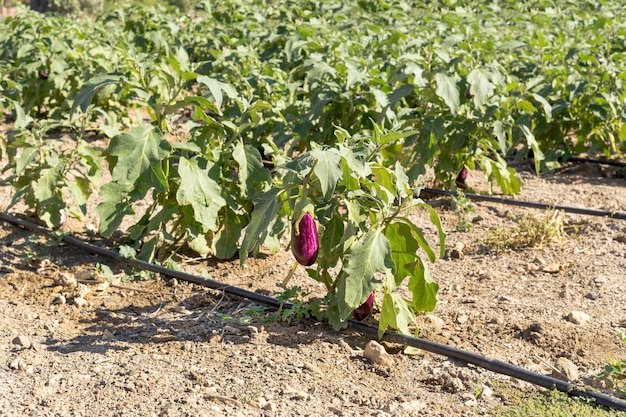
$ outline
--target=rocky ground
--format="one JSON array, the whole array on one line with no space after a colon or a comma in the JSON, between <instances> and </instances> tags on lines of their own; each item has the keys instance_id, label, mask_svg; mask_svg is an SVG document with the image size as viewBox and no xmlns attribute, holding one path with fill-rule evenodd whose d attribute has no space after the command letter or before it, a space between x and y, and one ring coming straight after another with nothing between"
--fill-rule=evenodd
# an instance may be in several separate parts
<instances>
[{"instance_id":1,"label":"rocky ground","mask_svg":"<svg viewBox=\"0 0 626 417\"><path fill-rule=\"evenodd\" d=\"M348 331L335 332L325 325L309 321L277 321L271 308L181 281L143 275L106 259L6 223L0 223L0 416L227 416L474 416L494 414L513 404L502 387L523 391L536 390L532 385L423 351L407 356L399 346L383 343L390 360L378 365L364 353L370 338ZM594 384L599 388L611 388L596 377L611 359L626 359L626 346L613 329L626 326L626 221L486 203L450 206L450 198L435 198L428 201L438 210L448 233L447 256L430 267L433 276L440 286L437 310L417 318L421 337L511 363L547 375L561 369L561 377ZM520 199L539 202L626 212L626 182L623 171L585 164L570 165L555 174L536 178L523 165L517 166L525 183ZM241 269L236 261L187 260L180 268L198 275L207 274L218 281L274 296L293 261L289 252L252 259ZM96 219L87 217L82 222L71 218L70 233L95 242L87 227ZM321 290L299 269L291 283L314 295ZM469 185L482 192L487 189L480 172L470 172ZM434 239L434 232L422 212L413 217ZM9 188L3 187L1 201L8 201Z\"/></svg>"}]
</instances>

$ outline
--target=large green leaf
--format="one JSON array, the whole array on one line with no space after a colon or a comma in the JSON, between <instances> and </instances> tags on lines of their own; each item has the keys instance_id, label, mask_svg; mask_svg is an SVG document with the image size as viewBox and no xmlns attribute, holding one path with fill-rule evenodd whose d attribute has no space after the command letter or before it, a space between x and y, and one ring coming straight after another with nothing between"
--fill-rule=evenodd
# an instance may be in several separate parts
<instances>
[{"instance_id":1,"label":"large green leaf","mask_svg":"<svg viewBox=\"0 0 626 417\"><path fill-rule=\"evenodd\" d=\"M221 109L223 102L224 97L222 93L226 93L229 98L238 98L237 91L231 84L225 83L214 78L204 75L197 75L197 81L202 84L206 86L215 100L215 106L217 109Z\"/></svg>"},{"instance_id":2,"label":"large green leaf","mask_svg":"<svg viewBox=\"0 0 626 417\"><path fill-rule=\"evenodd\" d=\"M222 226L219 231L215 235L213 241L213 255L219 259L231 259L236 253L238 248L238 244L241 234L242 228L241 221L238 215L227 206L224 208Z\"/></svg>"},{"instance_id":3,"label":"large green leaf","mask_svg":"<svg viewBox=\"0 0 626 417\"><path fill-rule=\"evenodd\" d=\"M395 329L405 334L410 334L409 325L414 319L414 312L409 306L406 300L397 294L385 292L382 303L378 331L379 339L383 336L385 331L389 328Z\"/></svg>"},{"instance_id":4,"label":"large green leaf","mask_svg":"<svg viewBox=\"0 0 626 417\"><path fill-rule=\"evenodd\" d=\"M35 120L27 114L19 103L15 101L12 101L16 115L15 126L16 129L25 129Z\"/></svg>"},{"instance_id":5,"label":"large green leaf","mask_svg":"<svg viewBox=\"0 0 626 417\"><path fill-rule=\"evenodd\" d=\"M344 273L337 286L337 291L339 314L342 319L347 319L355 308L362 304L372 291L382 286L381 281L375 277L375 273L391 273L394 268L393 260L391 254L391 245L381 229L375 227L355 241L346 252L344 258Z\"/></svg>"},{"instance_id":6,"label":"large green leaf","mask_svg":"<svg viewBox=\"0 0 626 417\"><path fill-rule=\"evenodd\" d=\"M425 202L421 202L417 205L428 209L430 222L436 226L438 232L439 246L439 257L443 258L445 251L445 244L446 234L443 228L440 217L434 208ZM424 246L421 247L424 249Z\"/></svg>"},{"instance_id":7,"label":"large green leaf","mask_svg":"<svg viewBox=\"0 0 626 417\"><path fill-rule=\"evenodd\" d=\"M545 160L545 156L541 150L539 144L536 139L534 135L528 127L528 126L522 124L519 126L523 133L525 137L529 147L533 152L533 157L535 168L535 172L538 174L540 171L540 167L541 161Z\"/></svg>"},{"instance_id":8,"label":"large green leaf","mask_svg":"<svg viewBox=\"0 0 626 417\"><path fill-rule=\"evenodd\" d=\"M182 206L189 205L193 208L194 214L194 219L204 226L204 232L217 230L218 214L221 208L226 205L226 201L221 195L222 189L216 180L210 177L212 164L201 158L195 157L188 159L180 157L178 170L181 181L176 194L176 200Z\"/></svg>"},{"instance_id":9,"label":"large green leaf","mask_svg":"<svg viewBox=\"0 0 626 417\"><path fill-rule=\"evenodd\" d=\"M75 97L70 110L70 119L72 119L75 111L78 107L84 114L89 106L90 105L97 90L108 85L126 82L125 77L120 74L106 74L104 75L98 75L92 78L85 84L81 88Z\"/></svg>"},{"instance_id":10,"label":"large green leaf","mask_svg":"<svg viewBox=\"0 0 626 417\"><path fill-rule=\"evenodd\" d=\"M257 149L249 145L245 145L240 140L233 150L232 156L239 166L238 178L241 192L243 197L251 197L255 191L261 188L264 183L269 183L271 180L268 170L264 168L260 153Z\"/></svg>"},{"instance_id":11,"label":"large green leaf","mask_svg":"<svg viewBox=\"0 0 626 417\"><path fill-rule=\"evenodd\" d=\"M437 73L435 77L437 83L436 94L441 98L442 98L453 114L456 114L460 104L460 95L458 86L457 86L455 78L444 73Z\"/></svg>"},{"instance_id":12,"label":"large green leaf","mask_svg":"<svg viewBox=\"0 0 626 417\"><path fill-rule=\"evenodd\" d=\"M391 291L400 286L405 278L414 274L417 257L417 253L419 246L413 235L411 226L403 222L393 222L386 227L385 234L390 242L392 253L392 258L395 265L393 288L389 282L387 285L387 291Z\"/></svg>"},{"instance_id":13,"label":"large green leaf","mask_svg":"<svg viewBox=\"0 0 626 417\"><path fill-rule=\"evenodd\" d=\"M132 185L110 182L100 187L100 195L103 200L95 209L99 217L99 230L102 235L109 238L119 227L122 222L124 217L134 213L132 206L128 200L128 194L132 189Z\"/></svg>"},{"instance_id":14,"label":"large green leaf","mask_svg":"<svg viewBox=\"0 0 626 417\"><path fill-rule=\"evenodd\" d=\"M317 261L320 268L328 268L336 265L339 258L342 254L342 240L344 236L344 223L342 218L338 215L334 215L328 223L326 223L320 240L320 246Z\"/></svg>"},{"instance_id":15,"label":"large green leaf","mask_svg":"<svg viewBox=\"0 0 626 417\"><path fill-rule=\"evenodd\" d=\"M435 309L437 300L438 284L433 281L426 264L419 260L415 270L415 274L410 277L408 287L412 294L412 305L415 310L420 311L431 311Z\"/></svg>"},{"instance_id":16,"label":"large green leaf","mask_svg":"<svg viewBox=\"0 0 626 417\"><path fill-rule=\"evenodd\" d=\"M46 200L51 199L58 191L58 186L63 179L62 174L63 165L59 160L55 165L49 168L42 169L38 180L34 188L35 196L39 202L45 204Z\"/></svg>"},{"instance_id":17,"label":"large green leaf","mask_svg":"<svg viewBox=\"0 0 626 417\"><path fill-rule=\"evenodd\" d=\"M329 198L334 191L338 180L342 177L342 173L341 156L336 148L328 148L324 149L320 148L311 149L310 155L317 160L314 170L315 175L318 177L323 195Z\"/></svg>"},{"instance_id":18,"label":"large green leaf","mask_svg":"<svg viewBox=\"0 0 626 417\"><path fill-rule=\"evenodd\" d=\"M15 158L15 175L19 176L30 163L34 162L39 153L39 148L35 147L28 147L24 148L19 156Z\"/></svg>"},{"instance_id":19,"label":"large green leaf","mask_svg":"<svg viewBox=\"0 0 626 417\"><path fill-rule=\"evenodd\" d=\"M486 103L488 98L493 94L495 87L490 80L490 73L488 70L481 68L476 68L470 72L466 80L471 84L470 92L473 97L475 105L479 107Z\"/></svg>"},{"instance_id":20,"label":"large green leaf","mask_svg":"<svg viewBox=\"0 0 626 417\"><path fill-rule=\"evenodd\" d=\"M278 196L283 191L279 188L272 188L267 191L259 194L253 199L254 204L254 208L251 215L251 219L246 229L245 235L240 247L240 264L243 265L251 252L258 250L259 246L263 243L268 232L268 229L273 223L278 214L280 206Z\"/></svg>"},{"instance_id":21,"label":"large green leaf","mask_svg":"<svg viewBox=\"0 0 626 417\"><path fill-rule=\"evenodd\" d=\"M143 195L152 187L158 190L164 190L168 184L160 162L169 155L171 147L158 130L147 126L139 126L134 128L129 132L113 137L107 151L109 158L109 162L112 166L112 180L121 184L133 184L138 192Z\"/></svg>"}]
</instances>

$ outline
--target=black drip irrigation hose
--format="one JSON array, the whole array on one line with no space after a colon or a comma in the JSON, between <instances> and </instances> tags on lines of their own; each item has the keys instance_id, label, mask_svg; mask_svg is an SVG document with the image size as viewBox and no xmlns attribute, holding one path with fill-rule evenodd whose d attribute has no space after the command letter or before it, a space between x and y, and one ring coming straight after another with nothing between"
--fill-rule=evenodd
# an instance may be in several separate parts
<instances>
[{"instance_id":1,"label":"black drip irrigation hose","mask_svg":"<svg viewBox=\"0 0 626 417\"><path fill-rule=\"evenodd\" d=\"M549 389L556 389L571 396L586 397L592 399L599 405L626 412L626 402L620 400L607 394L551 377L532 372L517 366L438 343L407 335L388 331L383 335L382 340L421 349L428 352L447 357L500 374L512 377ZM89 252L121 262L129 266L157 273L212 289L224 291L226 293L277 308L291 308L291 303L282 303L277 299L237 287L183 272L174 270L139 260L125 257L115 252L83 241L65 234L59 237L64 242ZM0 220L45 235L52 236L53 231L25 220L0 212ZM368 325L350 320L347 327L354 331L378 339L378 329Z\"/></svg>"},{"instance_id":2,"label":"black drip irrigation hose","mask_svg":"<svg viewBox=\"0 0 626 417\"><path fill-rule=\"evenodd\" d=\"M512 199L469 193L463 193L468 200L481 201L510 205L540 209L552 209L559 210L570 213L613 218L615 219L626 220L626 213L604 210L599 210L573 207L557 205L552 205L541 203L524 201ZM423 188L420 192L427 194L432 194L446 196L457 197L457 191L448 191L439 189L427 188Z\"/></svg>"},{"instance_id":3,"label":"black drip irrigation hose","mask_svg":"<svg viewBox=\"0 0 626 417\"><path fill-rule=\"evenodd\" d=\"M626 162L624 162L613 160L593 159L589 158L575 157L571 157L566 159L563 158L559 158L560 161L565 162L588 163L589 163L614 166L619 167L626 167Z\"/></svg>"}]
</instances>

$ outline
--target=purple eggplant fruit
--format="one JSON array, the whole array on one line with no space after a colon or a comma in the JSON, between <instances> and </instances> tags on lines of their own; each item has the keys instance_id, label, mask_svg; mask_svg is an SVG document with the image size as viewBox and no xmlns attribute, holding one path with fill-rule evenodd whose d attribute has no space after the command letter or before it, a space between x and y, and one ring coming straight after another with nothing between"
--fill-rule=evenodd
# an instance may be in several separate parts
<instances>
[{"instance_id":1,"label":"purple eggplant fruit","mask_svg":"<svg viewBox=\"0 0 626 417\"><path fill-rule=\"evenodd\" d=\"M296 259L301 265L308 266L312 265L316 260L319 249L319 241L317 231L317 227L314 219L309 213L305 213L299 223L297 228L295 224L292 225L291 240L291 249Z\"/></svg>"},{"instance_id":2,"label":"purple eggplant fruit","mask_svg":"<svg viewBox=\"0 0 626 417\"><path fill-rule=\"evenodd\" d=\"M467 188L466 181L468 174L468 170L464 167L463 167L457 176L456 181L456 185L458 188L465 189Z\"/></svg>"},{"instance_id":3,"label":"purple eggplant fruit","mask_svg":"<svg viewBox=\"0 0 626 417\"><path fill-rule=\"evenodd\" d=\"M373 308L374 300L374 293L372 292L367 299L363 304L353 311L353 316L355 320L359 321L363 320L369 316Z\"/></svg>"}]
</instances>

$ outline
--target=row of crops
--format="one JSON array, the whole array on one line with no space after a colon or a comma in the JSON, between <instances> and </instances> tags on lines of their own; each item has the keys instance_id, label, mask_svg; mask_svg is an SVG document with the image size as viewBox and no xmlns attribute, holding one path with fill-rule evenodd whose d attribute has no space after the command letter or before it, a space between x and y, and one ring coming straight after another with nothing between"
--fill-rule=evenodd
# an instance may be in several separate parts
<instances>
[{"instance_id":1,"label":"row of crops","mask_svg":"<svg viewBox=\"0 0 626 417\"><path fill-rule=\"evenodd\" d=\"M121 6L96 17L61 17L22 9L0 22L0 108L14 123L2 138L3 174L16 190L11 205L21 200L51 227L59 225L65 212L77 217L85 216L89 198L97 194L100 233L110 237L130 215L140 217L126 232L141 258L164 260L184 246L204 256L245 259L264 245L272 250L280 250L280 237L307 213L313 215L321 232L317 265L307 272L328 288L331 323L340 326L374 289L384 291L381 326L406 330L411 311L434 309L437 287L430 279L425 261L433 262L438 255L406 214L419 206L439 229L439 253L443 252L444 235L436 213L414 195L429 167L438 185L451 186L462 167L480 168L502 193L517 193L522 185L506 161L532 154L537 171L555 169L560 159L583 153L618 158L626 151L626 89L626 26L620 0L530 0L520 3L489 1L235 1L202 2L186 13L161 7ZM394 292L407 278L410 301ZM93 145L93 138L109 138L105 149Z\"/></svg>"}]
</instances>

